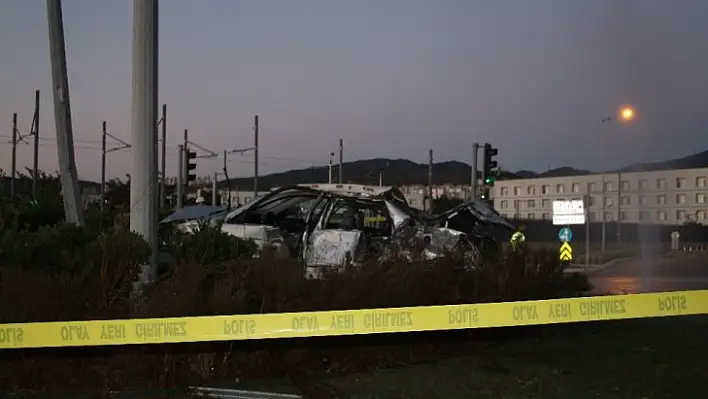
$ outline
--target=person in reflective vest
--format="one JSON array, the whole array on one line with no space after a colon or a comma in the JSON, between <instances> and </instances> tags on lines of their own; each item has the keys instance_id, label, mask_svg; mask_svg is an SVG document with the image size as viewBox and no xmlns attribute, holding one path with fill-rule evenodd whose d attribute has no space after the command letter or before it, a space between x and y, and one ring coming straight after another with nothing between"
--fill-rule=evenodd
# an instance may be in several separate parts
<instances>
[{"instance_id":1,"label":"person in reflective vest","mask_svg":"<svg viewBox=\"0 0 708 399\"><path fill-rule=\"evenodd\" d=\"M516 232L513 233L510 239L510 243L513 251L517 250L521 245L525 244L525 236L523 232L524 228L524 226L519 226L519 227Z\"/></svg>"}]
</instances>

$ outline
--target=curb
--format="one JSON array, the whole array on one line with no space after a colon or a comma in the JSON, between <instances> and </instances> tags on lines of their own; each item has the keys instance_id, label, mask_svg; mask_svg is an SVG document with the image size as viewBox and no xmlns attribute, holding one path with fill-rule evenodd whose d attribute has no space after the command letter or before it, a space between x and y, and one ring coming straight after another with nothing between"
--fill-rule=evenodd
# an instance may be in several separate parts
<instances>
[{"instance_id":1,"label":"curb","mask_svg":"<svg viewBox=\"0 0 708 399\"><path fill-rule=\"evenodd\" d=\"M567 273L592 273L602 271L615 266L620 263L621 263L635 259L635 257L622 257L613 259L603 264L599 265L591 265L587 267L583 266L571 266L564 271Z\"/></svg>"}]
</instances>

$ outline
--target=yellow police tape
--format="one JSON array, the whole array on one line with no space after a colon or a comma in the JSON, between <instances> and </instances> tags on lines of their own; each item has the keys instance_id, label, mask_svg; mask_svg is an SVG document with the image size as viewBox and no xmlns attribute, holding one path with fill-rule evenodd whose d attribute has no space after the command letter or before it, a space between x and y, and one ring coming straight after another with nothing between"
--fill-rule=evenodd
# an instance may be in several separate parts
<instances>
[{"instance_id":1,"label":"yellow police tape","mask_svg":"<svg viewBox=\"0 0 708 399\"><path fill-rule=\"evenodd\" d=\"M576 298L462 305L292 313L119 320L64 322L47 322L12 324L0 324L0 349L21 348L118 345L241 340L366 334L535 325L670 316L708 314L708 290L586 297Z\"/></svg>"}]
</instances>

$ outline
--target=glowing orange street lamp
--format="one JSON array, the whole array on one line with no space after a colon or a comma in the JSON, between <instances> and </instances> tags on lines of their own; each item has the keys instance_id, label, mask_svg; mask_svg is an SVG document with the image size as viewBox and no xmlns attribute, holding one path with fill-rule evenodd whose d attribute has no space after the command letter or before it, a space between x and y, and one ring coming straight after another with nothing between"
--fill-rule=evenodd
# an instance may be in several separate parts
<instances>
[{"instance_id":1,"label":"glowing orange street lamp","mask_svg":"<svg viewBox=\"0 0 708 399\"><path fill-rule=\"evenodd\" d=\"M632 107L626 106L625 106L620 109L619 114L621 120L624 121L630 121L634 119L635 115L635 111Z\"/></svg>"}]
</instances>

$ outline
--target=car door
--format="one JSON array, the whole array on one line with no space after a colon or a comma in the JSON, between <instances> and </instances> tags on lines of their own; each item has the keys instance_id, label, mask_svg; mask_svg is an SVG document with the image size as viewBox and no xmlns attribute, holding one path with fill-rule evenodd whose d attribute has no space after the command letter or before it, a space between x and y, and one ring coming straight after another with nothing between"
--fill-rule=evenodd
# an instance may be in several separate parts
<instances>
[{"instance_id":1,"label":"car door","mask_svg":"<svg viewBox=\"0 0 708 399\"><path fill-rule=\"evenodd\" d=\"M304 262L306 267L327 266L342 266L348 261L360 261L365 254L363 235L363 231L349 221L348 219L352 213L357 211L355 202L340 198L335 198L328 203L312 231L307 234L304 252Z\"/></svg>"}]
</instances>

